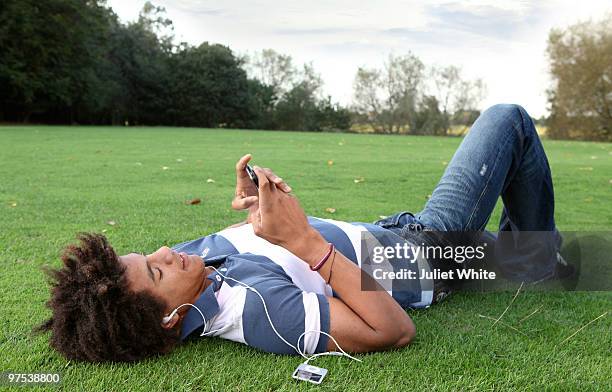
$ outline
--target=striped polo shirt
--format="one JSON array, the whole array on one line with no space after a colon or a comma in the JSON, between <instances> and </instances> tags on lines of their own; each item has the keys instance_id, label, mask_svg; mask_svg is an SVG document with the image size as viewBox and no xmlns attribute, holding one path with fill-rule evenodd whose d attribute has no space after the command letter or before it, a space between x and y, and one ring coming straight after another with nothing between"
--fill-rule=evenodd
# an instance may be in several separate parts
<instances>
[{"instance_id":1,"label":"striped polo shirt","mask_svg":"<svg viewBox=\"0 0 612 392\"><path fill-rule=\"evenodd\" d=\"M330 332L329 304L327 298L337 295L317 272L311 271L307 264L287 250L256 236L250 223L241 226L227 229L198 239L181 243L173 247L174 251L200 255L208 265L216 267L220 273L214 271L207 276L212 282L194 304L202 313L207 321L207 331L216 331L206 336L217 336L249 345L267 352L286 354L298 354L295 350L282 341L274 332L267 318L262 300L257 293L230 279L235 279L256 289L264 300L274 326L283 338L295 346L300 335L306 331L310 331L300 341L300 349L307 354L327 351L328 336L317 331ZM406 241L389 230L373 224L307 217L310 225L345 256L366 272L366 265L371 265L369 248L374 244L382 246L392 246ZM397 280L379 282L403 308L417 308L430 306L433 295L433 282L429 280ZM187 313L181 325L181 339L200 336L204 323L199 312L192 308ZM420 269L430 270L426 260L419 257L415 263L401 263L401 269L410 268L418 274ZM400 264L392 259L385 259L387 270L399 270Z\"/></svg>"}]
</instances>

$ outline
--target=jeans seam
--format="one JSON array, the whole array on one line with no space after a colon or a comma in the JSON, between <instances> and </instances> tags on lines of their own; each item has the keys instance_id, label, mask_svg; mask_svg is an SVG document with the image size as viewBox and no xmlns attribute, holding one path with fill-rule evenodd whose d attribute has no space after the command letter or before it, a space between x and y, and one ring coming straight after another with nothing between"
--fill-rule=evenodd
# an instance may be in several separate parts
<instances>
[{"instance_id":1,"label":"jeans seam","mask_svg":"<svg viewBox=\"0 0 612 392\"><path fill-rule=\"evenodd\" d=\"M471 213L467 223L463 228L464 231L465 228L470 226L475 215L479 205L484 195L488 188L490 181L495 170L500 160L501 147L498 151L493 167L490 172L484 187ZM507 143L508 139L511 135L508 133L502 145L503 147ZM520 132L516 128L515 124L512 125L514 132Z\"/></svg>"}]
</instances>

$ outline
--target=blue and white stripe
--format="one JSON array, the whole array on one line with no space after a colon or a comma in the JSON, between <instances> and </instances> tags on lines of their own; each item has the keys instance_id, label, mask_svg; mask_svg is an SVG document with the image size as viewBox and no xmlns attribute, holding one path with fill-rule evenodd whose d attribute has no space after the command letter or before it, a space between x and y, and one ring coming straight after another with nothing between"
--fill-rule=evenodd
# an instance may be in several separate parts
<instances>
[{"instance_id":1,"label":"blue and white stripe","mask_svg":"<svg viewBox=\"0 0 612 392\"><path fill-rule=\"evenodd\" d=\"M290 252L255 235L252 226L247 224L176 245L173 250L202 256L208 265L216 266L223 275L243 282L256 289L263 297L274 325L285 339L295 345L299 336L306 331L320 331L329 333L329 304L327 298L335 293L317 272L311 271L307 264ZM294 350L279 339L271 328L258 295L230 279L224 279L215 272L208 276L213 282L194 304L203 312L207 320L209 331L219 330L211 335L250 345L269 352L289 354L297 354ZM360 267L366 255L362 255L362 240L364 233L375 238L382 246L393 246L400 238L391 231L376 225L358 222L350 223L328 219L309 217L309 223L350 260ZM431 304L433 283L415 280L408 284L392 282L392 287L384 287L403 307L425 307ZM199 313L193 308L187 313L182 325L182 339L202 333L203 322ZM318 333L307 333L301 340L301 349L308 353L326 351L328 337ZM426 260L420 260L413 268L429 268Z\"/></svg>"}]
</instances>

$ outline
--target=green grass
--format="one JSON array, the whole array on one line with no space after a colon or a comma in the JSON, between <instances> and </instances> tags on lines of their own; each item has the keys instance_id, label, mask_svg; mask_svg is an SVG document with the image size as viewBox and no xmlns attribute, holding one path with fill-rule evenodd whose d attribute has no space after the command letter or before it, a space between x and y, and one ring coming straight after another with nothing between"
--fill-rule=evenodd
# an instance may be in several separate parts
<instances>
[{"instance_id":1,"label":"green grass","mask_svg":"<svg viewBox=\"0 0 612 392\"><path fill-rule=\"evenodd\" d=\"M30 329L50 314L43 305L49 293L40 266L59 266L59 253L78 231L104 231L118 252L149 251L214 232L245 218L229 208L234 188L234 162L244 153L253 152L255 164L271 167L292 186L307 214L343 220L370 222L398 210L420 211L461 139L449 138L162 128L55 127L0 127L0 300L2 315L0 334L0 371L41 372L62 371L64 389L93 390L270 390L318 389L327 390L549 390L612 390L612 324L610 314L589 325L564 344L559 344L576 330L612 307L611 293L549 293L528 292L519 295L502 320L527 334L523 334L479 316L500 316L512 298L512 292L486 294L460 293L427 310L409 312L418 328L416 342L403 350L361 356L363 364L331 356L314 362L331 372L319 388L289 378L301 359L262 353L246 346L217 339L205 339L185 345L168 356L131 365L113 364L97 365L68 362L48 347L47 336L31 336ZM611 230L612 144L547 141L545 145L551 164L556 189L557 223L562 230ZM197 197L203 199L200 205L186 205L184 201ZM499 205L489 227L494 230L499 216ZM519 324L519 320L539 307L541 311ZM337 209L333 215L324 210L329 207Z\"/></svg>"}]
</instances>

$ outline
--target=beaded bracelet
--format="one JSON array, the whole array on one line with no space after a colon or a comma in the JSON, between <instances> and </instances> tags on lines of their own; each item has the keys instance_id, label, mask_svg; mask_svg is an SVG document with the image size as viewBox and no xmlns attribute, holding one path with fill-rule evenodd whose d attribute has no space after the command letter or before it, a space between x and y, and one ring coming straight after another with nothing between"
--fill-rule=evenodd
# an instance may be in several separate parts
<instances>
[{"instance_id":1,"label":"beaded bracelet","mask_svg":"<svg viewBox=\"0 0 612 392\"><path fill-rule=\"evenodd\" d=\"M329 249L323 257L314 267L310 265L310 269L313 271L318 271L325 263L333 252L334 251L334 247L333 243L329 243Z\"/></svg>"}]
</instances>

